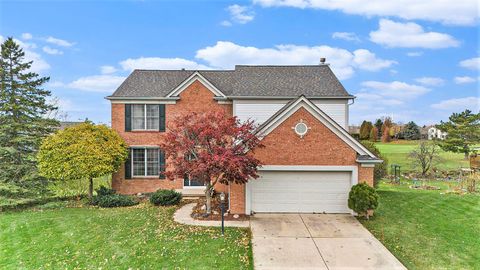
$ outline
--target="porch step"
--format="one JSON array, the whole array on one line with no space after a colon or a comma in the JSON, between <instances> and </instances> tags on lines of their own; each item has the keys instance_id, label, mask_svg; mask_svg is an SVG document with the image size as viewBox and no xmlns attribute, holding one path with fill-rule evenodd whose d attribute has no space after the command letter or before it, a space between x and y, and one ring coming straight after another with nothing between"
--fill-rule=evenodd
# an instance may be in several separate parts
<instances>
[{"instance_id":1,"label":"porch step","mask_svg":"<svg viewBox=\"0 0 480 270\"><path fill-rule=\"evenodd\" d=\"M203 189L176 189L176 191L182 193L182 196L186 198L187 197L194 197L198 198L201 197L205 197L205 194Z\"/></svg>"}]
</instances>

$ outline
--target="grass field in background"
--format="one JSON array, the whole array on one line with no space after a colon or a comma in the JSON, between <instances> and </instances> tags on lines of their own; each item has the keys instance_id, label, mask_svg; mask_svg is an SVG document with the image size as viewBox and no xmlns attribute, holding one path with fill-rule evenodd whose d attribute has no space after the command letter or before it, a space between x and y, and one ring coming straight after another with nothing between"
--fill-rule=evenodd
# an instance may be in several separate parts
<instances>
[{"instance_id":1,"label":"grass field in background","mask_svg":"<svg viewBox=\"0 0 480 270\"><path fill-rule=\"evenodd\" d=\"M393 164L397 164L401 165L401 171L409 171L413 170L412 160L408 158L409 153L417 147L420 141L408 141L400 140L389 143L375 143L375 145L380 151L388 159L389 165ZM440 149L440 160L434 167L441 170L454 170L458 169L462 167L469 167L469 161L464 159L464 155L460 153L447 152Z\"/></svg>"}]
</instances>

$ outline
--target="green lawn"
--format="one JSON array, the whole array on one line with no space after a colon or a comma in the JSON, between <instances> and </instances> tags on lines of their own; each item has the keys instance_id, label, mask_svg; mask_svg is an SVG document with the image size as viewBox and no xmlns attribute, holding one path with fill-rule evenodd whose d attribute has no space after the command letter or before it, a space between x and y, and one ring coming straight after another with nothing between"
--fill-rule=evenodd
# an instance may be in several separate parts
<instances>
[{"instance_id":1,"label":"green lawn","mask_svg":"<svg viewBox=\"0 0 480 270\"><path fill-rule=\"evenodd\" d=\"M361 220L364 225L406 266L410 269L480 269L480 195L467 195L443 194L445 190L435 191L411 190L406 183L396 187L382 182L378 190L380 197L380 204L375 213L375 217L369 221ZM445 183L438 185L444 187Z\"/></svg>"},{"instance_id":2,"label":"green lawn","mask_svg":"<svg viewBox=\"0 0 480 270\"><path fill-rule=\"evenodd\" d=\"M147 204L142 204L136 207L108 209L86 208L62 208L58 209L0 213L0 269L172 269L251 269L252 260L249 231L245 229L226 228L225 237L221 237L219 228L214 228L187 226L174 223L172 217L176 207L154 207Z\"/></svg>"},{"instance_id":3,"label":"green lawn","mask_svg":"<svg viewBox=\"0 0 480 270\"><path fill-rule=\"evenodd\" d=\"M419 141L397 141L399 142L385 143L377 143L375 144L382 154L383 154L388 158L389 164L398 164L402 166L401 170L408 171L412 170L412 161L408 159L408 154L418 145ZM466 160L464 160L464 154L458 153L446 152L440 149L440 159L441 159L435 167L442 170L455 170L461 167L469 167L469 162Z\"/></svg>"}]
</instances>

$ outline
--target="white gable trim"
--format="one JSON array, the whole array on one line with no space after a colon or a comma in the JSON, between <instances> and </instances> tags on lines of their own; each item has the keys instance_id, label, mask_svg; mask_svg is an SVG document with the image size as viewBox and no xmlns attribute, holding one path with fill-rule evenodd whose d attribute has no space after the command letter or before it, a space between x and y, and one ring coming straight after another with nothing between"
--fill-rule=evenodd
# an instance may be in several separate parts
<instances>
[{"instance_id":1,"label":"white gable trim","mask_svg":"<svg viewBox=\"0 0 480 270\"><path fill-rule=\"evenodd\" d=\"M201 82L204 85L217 97L226 97L226 95L224 94L211 83L203 76L197 71L196 71L178 86L173 90L166 96L168 98L177 96L182 92L189 86L194 82L197 80Z\"/></svg>"},{"instance_id":2,"label":"white gable trim","mask_svg":"<svg viewBox=\"0 0 480 270\"><path fill-rule=\"evenodd\" d=\"M348 145L352 148L358 153L362 155L367 155L371 157L375 157L376 156L367 149L359 142L352 137L348 132L332 119L325 113L309 100L303 96L301 96L286 109L272 120L260 130L259 129L258 133L261 139L266 136L279 126L283 122L296 112L299 108L304 108L328 128L336 135Z\"/></svg>"}]
</instances>

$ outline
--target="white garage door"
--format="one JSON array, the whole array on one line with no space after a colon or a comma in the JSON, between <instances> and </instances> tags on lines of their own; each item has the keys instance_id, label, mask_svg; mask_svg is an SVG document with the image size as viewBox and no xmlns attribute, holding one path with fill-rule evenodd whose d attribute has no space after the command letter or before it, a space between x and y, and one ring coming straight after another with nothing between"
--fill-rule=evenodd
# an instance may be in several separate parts
<instances>
[{"instance_id":1,"label":"white garage door","mask_svg":"<svg viewBox=\"0 0 480 270\"><path fill-rule=\"evenodd\" d=\"M350 213L347 204L348 194L351 187L351 172L302 172L296 171L294 172L282 171L275 172L271 171L260 172L260 177L249 182L250 187L251 209L254 212L292 212L315 213Z\"/></svg>"}]
</instances>

